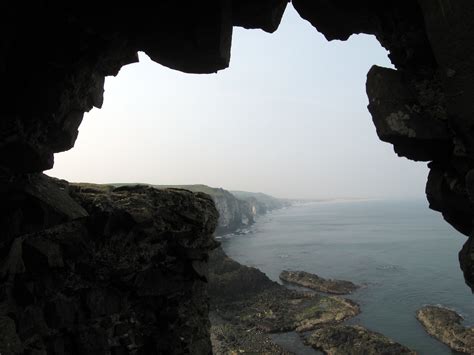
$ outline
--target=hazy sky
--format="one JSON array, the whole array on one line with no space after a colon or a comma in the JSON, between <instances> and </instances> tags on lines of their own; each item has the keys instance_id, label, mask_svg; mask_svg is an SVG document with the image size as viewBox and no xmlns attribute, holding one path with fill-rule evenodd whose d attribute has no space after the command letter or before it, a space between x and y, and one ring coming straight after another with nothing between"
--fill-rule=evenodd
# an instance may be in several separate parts
<instances>
[{"instance_id":1,"label":"hazy sky","mask_svg":"<svg viewBox=\"0 0 474 355\"><path fill-rule=\"evenodd\" d=\"M85 116L76 145L71 151L55 155L55 168L48 174L72 181L106 182L143 182L157 184L193 184L200 183L222 188L264 192L281 197L340 197L401 198L423 197L427 171L426 163L416 163L396 156L391 145L379 141L368 110L365 89L366 74L372 65L391 66L385 51L372 36L352 36L348 42L328 42L289 5L279 29L274 35L255 30L234 29L231 67L213 75L190 75L171 70L151 61L145 54L140 53L140 63L123 67L118 76L106 78L104 107L100 110L95 109Z\"/></svg>"}]
</instances>

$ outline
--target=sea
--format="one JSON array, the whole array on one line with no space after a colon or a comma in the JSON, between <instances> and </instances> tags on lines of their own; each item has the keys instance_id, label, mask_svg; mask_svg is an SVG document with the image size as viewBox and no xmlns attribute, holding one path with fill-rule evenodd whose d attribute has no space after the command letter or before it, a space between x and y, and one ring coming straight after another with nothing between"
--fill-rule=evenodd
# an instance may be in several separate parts
<instances>
[{"instance_id":1,"label":"sea","mask_svg":"<svg viewBox=\"0 0 474 355\"><path fill-rule=\"evenodd\" d=\"M273 211L259 218L250 229L222 237L222 245L227 254L242 264L258 268L274 281L278 281L281 270L303 270L327 278L350 280L364 287L348 296L361 306L361 314L349 321L349 324L359 324L369 329L383 334L421 354L453 354L448 347L428 335L415 318L415 311L426 304L441 305L455 310L464 317L466 325L474 325L474 295L464 281L458 260L458 253L467 238L446 223L440 214L429 209L426 200L393 201L383 200L335 200L322 202L300 203L287 208ZM313 350L305 346L295 333L275 335L274 340L288 349L302 355L315 354Z\"/></svg>"}]
</instances>

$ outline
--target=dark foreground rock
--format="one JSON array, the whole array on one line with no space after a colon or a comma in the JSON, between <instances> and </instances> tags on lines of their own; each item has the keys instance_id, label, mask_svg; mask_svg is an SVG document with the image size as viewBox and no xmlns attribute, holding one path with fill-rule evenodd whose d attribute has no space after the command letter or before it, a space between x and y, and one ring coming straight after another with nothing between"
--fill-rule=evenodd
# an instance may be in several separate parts
<instances>
[{"instance_id":1,"label":"dark foreground rock","mask_svg":"<svg viewBox=\"0 0 474 355\"><path fill-rule=\"evenodd\" d=\"M270 336L260 330L251 329L247 328L241 324L224 321L218 317L215 312L211 312L210 316L211 322L211 340L214 355L245 354L260 354L283 355L290 355L294 354L288 351L273 342Z\"/></svg>"},{"instance_id":2,"label":"dark foreground rock","mask_svg":"<svg viewBox=\"0 0 474 355\"><path fill-rule=\"evenodd\" d=\"M474 327L465 327L460 323L464 320L459 314L452 310L438 306L425 306L417 311L416 317L430 335L436 338L447 345L453 350L459 352L470 354L474 354Z\"/></svg>"},{"instance_id":3,"label":"dark foreground rock","mask_svg":"<svg viewBox=\"0 0 474 355\"><path fill-rule=\"evenodd\" d=\"M211 350L209 331L207 285L206 281L208 251L216 246L212 234L217 222L217 212L211 199L206 195L180 190L158 190L141 186L116 188L92 185L72 185L41 175L17 184L18 220L31 231L19 228L11 232L9 241L5 240L0 245L1 260L0 277L3 281L0 286L0 354L185 354L209 354Z\"/></svg>"},{"instance_id":4,"label":"dark foreground rock","mask_svg":"<svg viewBox=\"0 0 474 355\"><path fill-rule=\"evenodd\" d=\"M360 287L349 281L329 279L322 278L317 275L302 271L285 271L287 270L281 272L279 276L282 281L296 285L305 287L317 291L327 293L343 295L351 293Z\"/></svg>"},{"instance_id":5,"label":"dark foreground rock","mask_svg":"<svg viewBox=\"0 0 474 355\"><path fill-rule=\"evenodd\" d=\"M222 248L217 248L210 253L209 260L209 294L211 299L214 304L220 304L236 302L244 300L262 292L270 290L280 291L283 288L277 283L272 281L262 272L256 268L244 266L226 255Z\"/></svg>"},{"instance_id":6,"label":"dark foreground rock","mask_svg":"<svg viewBox=\"0 0 474 355\"><path fill-rule=\"evenodd\" d=\"M379 333L374 332L359 326L336 325L321 328L313 332L307 341L314 349L320 350L329 355L378 355L382 354L387 355L414 354L416 353Z\"/></svg>"}]
</instances>

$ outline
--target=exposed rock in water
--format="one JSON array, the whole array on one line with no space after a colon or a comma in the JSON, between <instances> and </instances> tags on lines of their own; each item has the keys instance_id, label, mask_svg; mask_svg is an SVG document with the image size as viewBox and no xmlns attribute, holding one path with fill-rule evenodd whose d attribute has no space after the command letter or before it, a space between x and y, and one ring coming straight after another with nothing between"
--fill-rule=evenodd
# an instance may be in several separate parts
<instances>
[{"instance_id":1,"label":"exposed rock in water","mask_svg":"<svg viewBox=\"0 0 474 355\"><path fill-rule=\"evenodd\" d=\"M240 337L258 339L261 335L254 335L291 331L304 332L323 325L338 323L357 315L360 311L358 305L352 301L334 296L324 296L309 292L296 292L270 280L267 276L257 269L241 265L227 256L221 249L217 249L211 253L209 263L209 292L211 299L212 318L221 320L217 328L210 328L223 333L227 328L232 335L238 330L252 330L248 332L241 331ZM237 347L242 341L250 349L252 340L239 339L239 342L231 344L228 351ZM256 352L259 345L255 343L254 350L246 350ZM221 338L233 338L220 335ZM270 342L269 338L265 341Z\"/></svg>"},{"instance_id":2,"label":"exposed rock in water","mask_svg":"<svg viewBox=\"0 0 474 355\"><path fill-rule=\"evenodd\" d=\"M452 310L438 306L425 306L418 310L416 316L427 332L431 335L447 345L453 350L459 352L470 354L474 354L474 327L465 327L460 323L464 320L459 314Z\"/></svg>"},{"instance_id":3,"label":"exposed rock in water","mask_svg":"<svg viewBox=\"0 0 474 355\"><path fill-rule=\"evenodd\" d=\"M378 355L382 354L387 355L412 354L417 354L403 345L397 343L383 335L369 330L360 326L335 325L320 328L313 332L307 341L315 349L320 350L329 355Z\"/></svg>"},{"instance_id":4,"label":"exposed rock in water","mask_svg":"<svg viewBox=\"0 0 474 355\"><path fill-rule=\"evenodd\" d=\"M313 331L308 342L314 348L334 355L361 354L416 354L407 348L378 333L370 331L360 326L346 326L338 324L360 313L359 306L352 301L338 296L326 296L311 292L300 292L291 290L271 280L258 269L241 265L227 256L219 247L210 254L209 269L209 292L211 299L211 335L214 351L218 354L240 353L238 352L250 353L286 354L283 349L273 343L267 334L294 331L298 332L303 337L306 332Z\"/></svg>"},{"instance_id":5,"label":"exposed rock in water","mask_svg":"<svg viewBox=\"0 0 474 355\"><path fill-rule=\"evenodd\" d=\"M114 188L109 186L89 185L71 185L40 174L17 184L18 193L14 197L18 206L18 218L30 232L26 233L21 229L12 230L9 239L0 244L0 254L4 255L0 268L0 276L3 280L0 291L0 353L5 354L159 354L208 354L211 350L209 331L207 285L206 281L208 251L216 246L212 234L217 222L217 212L212 201L207 195L180 190L158 190L143 186Z\"/></svg>"},{"instance_id":6,"label":"exposed rock in water","mask_svg":"<svg viewBox=\"0 0 474 355\"><path fill-rule=\"evenodd\" d=\"M341 295L348 294L354 291L360 287L349 281L342 280L326 279L322 278L315 274L313 274L303 271L285 271L287 270L281 272L279 276L282 281L308 288L321 292Z\"/></svg>"},{"instance_id":7,"label":"exposed rock in water","mask_svg":"<svg viewBox=\"0 0 474 355\"><path fill-rule=\"evenodd\" d=\"M270 333L294 331L303 332L314 329L318 326L341 322L357 315L360 311L359 307L355 302L335 296L324 296L312 293L297 292L282 288L278 289L266 290L246 299L226 304L214 304L211 298L211 306L215 305L221 317L230 321L237 319L243 324L250 328L254 327L265 332Z\"/></svg>"}]
</instances>

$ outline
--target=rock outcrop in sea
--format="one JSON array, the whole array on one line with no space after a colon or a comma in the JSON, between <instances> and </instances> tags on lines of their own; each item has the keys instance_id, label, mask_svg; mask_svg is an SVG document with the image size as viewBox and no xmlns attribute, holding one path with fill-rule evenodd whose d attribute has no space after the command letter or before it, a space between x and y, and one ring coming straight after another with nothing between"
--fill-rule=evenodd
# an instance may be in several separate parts
<instances>
[{"instance_id":1,"label":"rock outcrop in sea","mask_svg":"<svg viewBox=\"0 0 474 355\"><path fill-rule=\"evenodd\" d=\"M371 331L363 327L356 325L332 325L327 327L323 327L314 331L307 339L307 343L311 345L314 349L320 350L329 355L393 355L406 354L415 355L415 352L402 345L395 342L389 338L379 333Z\"/></svg>"},{"instance_id":2,"label":"rock outcrop in sea","mask_svg":"<svg viewBox=\"0 0 474 355\"><path fill-rule=\"evenodd\" d=\"M416 316L425 329L428 333L448 346L453 350L457 352L469 354L474 354L474 327L467 327L462 324L463 318L453 310L439 306L425 306L417 311Z\"/></svg>"},{"instance_id":3,"label":"rock outcrop in sea","mask_svg":"<svg viewBox=\"0 0 474 355\"><path fill-rule=\"evenodd\" d=\"M355 302L338 296L327 296L312 292L303 292L291 290L271 280L258 269L242 265L227 256L222 249L219 248L211 252L209 263L209 293L211 300L211 338L215 354L248 353L287 354L287 352L270 339L268 334L295 331L313 347L331 354L414 354L414 352L382 335L359 326L346 326L341 323L359 314L360 308Z\"/></svg>"},{"instance_id":4,"label":"rock outcrop in sea","mask_svg":"<svg viewBox=\"0 0 474 355\"><path fill-rule=\"evenodd\" d=\"M280 273L279 278L283 281L292 284L304 287L320 292L343 295L345 294L349 294L358 289L359 287L350 281L330 279L326 279L322 278L315 274L313 274L303 271L289 271L285 270Z\"/></svg>"},{"instance_id":5,"label":"rock outcrop in sea","mask_svg":"<svg viewBox=\"0 0 474 355\"><path fill-rule=\"evenodd\" d=\"M258 269L242 265L227 256L219 247L211 253L209 263L209 293L211 300L211 319L215 319L212 324L211 333L216 333L215 339L220 339L218 349L226 349L226 353L243 351L252 352L261 351L259 344L255 344L247 339L260 339L264 338L269 345L273 344L268 338L268 334L289 331L306 332L324 325L339 323L356 315L360 312L359 307L355 302L336 296L325 296L313 293L292 291L281 285L272 281ZM233 341L229 341L230 337L224 335L226 329L241 334ZM221 343L227 339L227 344Z\"/></svg>"}]
</instances>

